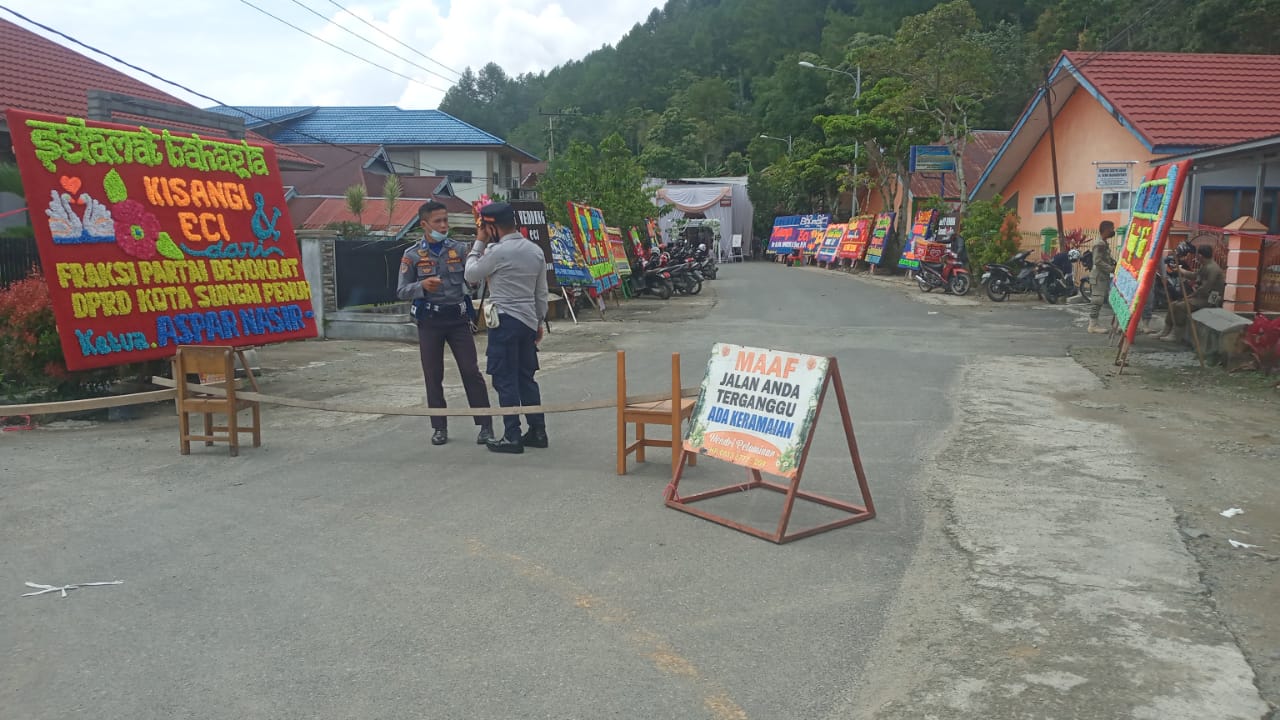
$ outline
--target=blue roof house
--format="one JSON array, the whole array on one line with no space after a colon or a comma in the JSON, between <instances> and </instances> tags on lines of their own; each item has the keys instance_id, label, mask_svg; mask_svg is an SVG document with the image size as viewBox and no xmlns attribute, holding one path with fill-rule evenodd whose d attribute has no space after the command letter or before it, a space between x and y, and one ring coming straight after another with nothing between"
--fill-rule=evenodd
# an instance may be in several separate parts
<instances>
[{"instance_id":1,"label":"blue roof house","mask_svg":"<svg viewBox=\"0 0 1280 720\"><path fill-rule=\"evenodd\" d=\"M496 136L479 129L438 110L406 110L391 106L339 107L315 107L271 106L237 107L217 106L209 110L245 118L246 127L278 144L301 145L380 146L380 152L397 174L411 176L436 176L448 178L457 197L471 203L484 195L498 193L510 197L518 191L522 175L520 166L536 163L538 158Z\"/></svg>"}]
</instances>

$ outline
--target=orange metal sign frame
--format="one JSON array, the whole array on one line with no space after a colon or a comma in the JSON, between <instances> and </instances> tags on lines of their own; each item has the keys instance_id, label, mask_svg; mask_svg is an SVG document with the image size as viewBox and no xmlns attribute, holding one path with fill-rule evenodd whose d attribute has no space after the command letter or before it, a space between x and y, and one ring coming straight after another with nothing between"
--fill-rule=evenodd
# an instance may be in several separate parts
<instances>
[{"instance_id":1,"label":"orange metal sign frame","mask_svg":"<svg viewBox=\"0 0 1280 720\"><path fill-rule=\"evenodd\" d=\"M820 418L828 387L833 387L840 411L842 424L863 504L858 505L799 490L814 433L809 434L794 478L786 485L765 480L760 470L746 468L749 478L748 482L714 489L683 497L679 495L679 485L691 452L683 451L672 478L665 491L665 504L669 507L778 544L784 543L874 518L875 511L859 452L841 377L836 359L830 356L828 374L821 389L814 421ZM772 533L709 512L694 506L696 502L732 493L745 492L757 488L762 488L786 495L780 519ZM788 534L791 515L797 498L848 513L847 517Z\"/></svg>"}]
</instances>

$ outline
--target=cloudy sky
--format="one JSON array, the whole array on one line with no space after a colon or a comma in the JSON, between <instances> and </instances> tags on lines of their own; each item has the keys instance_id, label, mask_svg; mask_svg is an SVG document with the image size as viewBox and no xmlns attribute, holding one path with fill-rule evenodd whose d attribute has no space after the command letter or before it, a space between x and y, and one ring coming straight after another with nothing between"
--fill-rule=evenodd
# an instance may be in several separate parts
<instances>
[{"instance_id":1,"label":"cloudy sky","mask_svg":"<svg viewBox=\"0 0 1280 720\"><path fill-rule=\"evenodd\" d=\"M644 20L658 0L271 0L0 0L0 4L132 63L232 105L398 105L405 108L435 108L459 72L469 66L476 70L493 60L512 75L548 69L616 41L636 23ZM249 3L361 57L413 79L406 79L352 57L263 14ZM201 106L210 104L76 47L103 62ZM351 16L351 12L410 47L406 47ZM32 30L26 23L1 10L0 16ZM364 42L341 28L348 29L373 43Z\"/></svg>"}]
</instances>

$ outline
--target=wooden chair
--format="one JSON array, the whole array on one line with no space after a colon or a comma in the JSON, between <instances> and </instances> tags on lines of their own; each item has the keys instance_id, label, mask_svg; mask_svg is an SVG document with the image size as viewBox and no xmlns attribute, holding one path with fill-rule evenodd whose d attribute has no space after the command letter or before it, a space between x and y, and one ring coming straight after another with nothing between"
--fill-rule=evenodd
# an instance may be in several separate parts
<instances>
[{"instance_id":1,"label":"wooden chair","mask_svg":"<svg viewBox=\"0 0 1280 720\"><path fill-rule=\"evenodd\" d=\"M682 398L679 353L672 353L671 388L671 398L652 402L627 404L627 386L624 350L617 352L617 475L626 475L626 457L634 452L637 462L645 462L645 448L654 447L670 448L672 452L672 472L677 468L682 451L682 421L691 416L696 401L695 397ZM671 439L652 439L646 437L646 425L665 425L671 429ZM627 445L627 427L629 423L636 425L636 443ZM696 465L696 454L689 458L689 465Z\"/></svg>"},{"instance_id":2,"label":"wooden chair","mask_svg":"<svg viewBox=\"0 0 1280 720\"><path fill-rule=\"evenodd\" d=\"M189 455L191 440L204 441L206 446L212 446L216 442L228 442L231 456L238 456L240 433L251 433L253 447L261 447L261 427L260 404L256 401L237 399L236 392L235 359L239 356L254 392L258 391L256 380L241 353L231 346L179 346L173 361L173 370L176 387L176 404L180 426L180 454ZM216 380L207 384L226 390L225 397L202 392L188 388L187 377L194 374L202 378L209 376ZM191 435L189 412L203 414L203 435ZM244 409L252 409L252 424L248 427L239 427L237 414ZM227 415L227 425L213 425L214 413Z\"/></svg>"}]
</instances>

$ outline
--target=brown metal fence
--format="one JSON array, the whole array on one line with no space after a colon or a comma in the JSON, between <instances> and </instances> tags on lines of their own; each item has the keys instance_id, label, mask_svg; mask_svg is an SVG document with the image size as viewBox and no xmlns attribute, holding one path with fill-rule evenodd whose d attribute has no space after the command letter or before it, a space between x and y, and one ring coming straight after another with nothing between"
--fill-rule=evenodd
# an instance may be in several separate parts
<instances>
[{"instance_id":1,"label":"brown metal fence","mask_svg":"<svg viewBox=\"0 0 1280 720\"><path fill-rule=\"evenodd\" d=\"M1280 238L1276 237L1264 239L1261 255L1256 304L1256 308L1259 312L1280 313Z\"/></svg>"}]
</instances>

